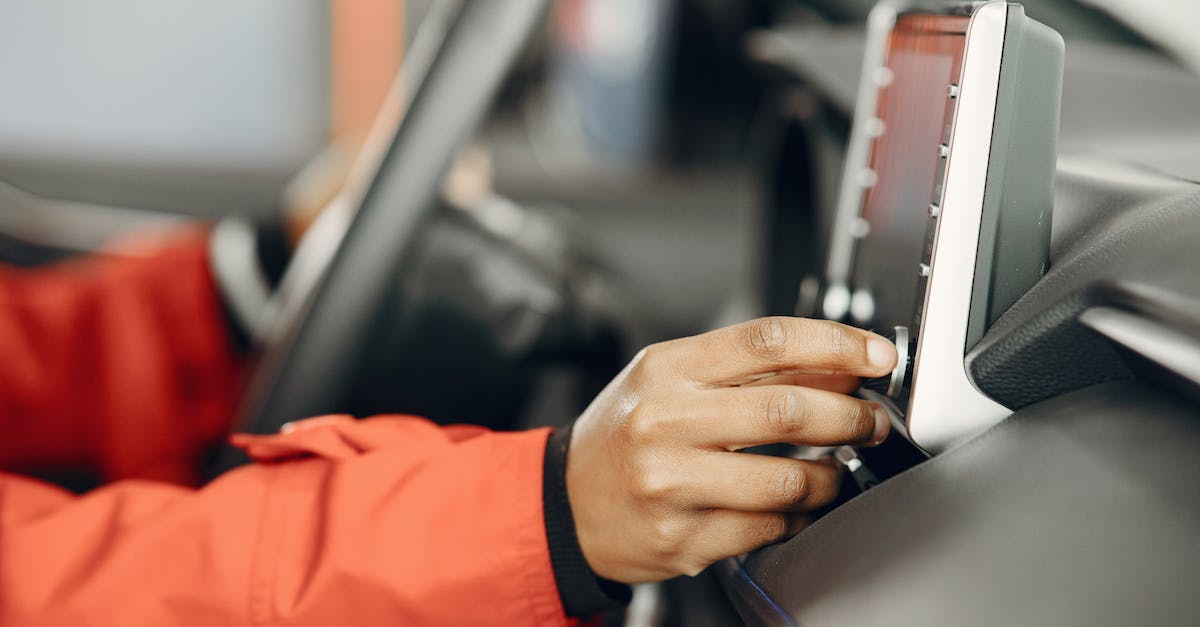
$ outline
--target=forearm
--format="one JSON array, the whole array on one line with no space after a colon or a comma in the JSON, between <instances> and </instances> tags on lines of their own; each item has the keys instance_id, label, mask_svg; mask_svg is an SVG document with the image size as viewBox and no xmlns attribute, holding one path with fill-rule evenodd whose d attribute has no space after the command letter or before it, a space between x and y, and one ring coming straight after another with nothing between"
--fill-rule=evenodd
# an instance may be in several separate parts
<instances>
[{"instance_id":1,"label":"forearm","mask_svg":"<svg viewBox=\"0 0 1200 627\"><path fill-rule=\"evenodd\" d=\"M107 478L140 476L180 481L191 479L188 465L196 462L205 443L217 442L227 431L240 390L241 361L209 269L206 230L196 229L140 241L132 240L101 254L35 270L0 269L0 343L6 356L0 366L0 468L19 469L86 467Z\"/></svg>"},{"instance_id":2,"label":"forearm","mask_svg":"<svg viewBox=\"0 0 1200 627\"><path fill-rule=\"evenodd\" d=\"M260 463L231 472L199 491L145 483L122 483L77 498L22 479L9 478L0 541L0 624L109 624L275 624L568 625L559 600L542 521L542 468L547 431L499 434L474 430L465 435L410 418L384 418L359 421L343 417L306 421L287 435L237 438Z\"/></svg>"}]
</instances>

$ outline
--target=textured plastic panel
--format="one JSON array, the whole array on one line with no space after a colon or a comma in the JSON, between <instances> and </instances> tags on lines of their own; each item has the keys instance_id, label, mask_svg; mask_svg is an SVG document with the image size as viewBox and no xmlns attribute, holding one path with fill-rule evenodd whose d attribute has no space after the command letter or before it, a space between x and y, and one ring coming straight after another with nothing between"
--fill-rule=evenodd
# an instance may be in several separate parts
<instances>
[{"instance_id":1,"label":"textured plastic panel","mask_svg":"<svg viewBox=\"0 0 1200 627\"><path fill-rule=\"evenodd\" d=\"M771 599L739 604L748 625L1055 625L1190 624L1200 612L1200 597L1194 593L1194 577L1200 554L1195 532L1200 526L1200 499L1194 498L1200 466L1191 462L1200 446L1199 408L1137 384L1115 383L1087 389L1026 409L966 444L890 480L831 513L791 541L761 550L744 564L755 586ZM731 577L729 586L750 586Z\"/></svg>"},{"instance_id":2,"label":"textured plastic panel","mask_svg":"<svg viewBox=\"0 0 1200 627\"><path fill-rule=\"evenodd\" d=\"M1052 396L1100 382L1132 378L1130 371L1110 342L1079 324L1077 317L1086 307L1099 304L1129 304L1131 292L1174 294L1184 298L1200 299L1200 285L1196 272L1200 261L1200 186L1120 165L1065 161L1060 172L1052 266L1044 278L1000 318L967 356L967 365L979 389L1010 408L1019 408ZM1170 314L1200 316L1200 310Z\"/></svg>"}]
</instances>

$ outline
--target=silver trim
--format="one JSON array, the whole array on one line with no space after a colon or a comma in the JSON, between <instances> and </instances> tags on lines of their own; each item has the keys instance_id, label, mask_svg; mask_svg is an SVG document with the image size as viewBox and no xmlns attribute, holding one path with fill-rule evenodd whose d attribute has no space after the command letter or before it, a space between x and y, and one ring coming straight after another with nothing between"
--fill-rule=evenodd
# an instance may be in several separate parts
<instances>
[{"instance_id":1,"label":"silver trim","mask_svg":"<svg viewBox=\"0 0 1200 627\"><path fill-rule=\"evenodd\" d=\"M1080 323L1121 345L1195 384L1200 385L1200 340L1161 323L1133 313L1115 308L1102 306L1087 309L1079 317Z\"/></svg>"},{"instance_id":2,"label":"silver trim","mask_svg":"<svg viewBox=\"0 0 1200 627\"><path fill-rule=\"evenodd\" d=\"M841 446L834 450L834 458L845 467L848 471L852 472L856 471L864 465L861 460L857 455L856 451L851 446Z\"/></svg>"},{"instance_id":3,"label":"silver trim","mask_svg":"<svg viewBox=\"0 0 1200 627\"><path fill-rule=\"evenodd\" d=\"M909 346L910 340L908 327L902 326L896 326L894 330L894 343L898 356L897 366L893 370L887 391L887 395L892 398L897 398L903 388L912 357Z\"/></svg>"},{"instance_id":4,"label":"silver trim","mask_svg":"<svg viewBox=\"0 0 1200 627\"><path fill-rule=\"evenodd\" d=\"M945 187L934 240L930 274L924 298L922 324L918 333L906 427L913 441L931 452L943 451L957 441L999 421L1012 412L976 390L964 366L965 345L986 182L1008 10L1006 1L985 3L975 11L969 25L959 93L952 126ZM940 257L948 263L937 264Z\"/></svg>"}]
</instances>

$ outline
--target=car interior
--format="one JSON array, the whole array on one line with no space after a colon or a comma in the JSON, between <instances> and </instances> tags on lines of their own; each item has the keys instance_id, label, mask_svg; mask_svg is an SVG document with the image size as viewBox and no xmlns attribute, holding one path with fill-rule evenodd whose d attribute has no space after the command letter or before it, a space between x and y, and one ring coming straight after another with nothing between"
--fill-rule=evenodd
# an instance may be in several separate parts
<instances>
[{"instance_id":1,"label":"car interior","mask_svg":"<svg viewBox=\"0 0 1200 627\"><path fill-rule=\"evenodd\" d=\"M836 504L799 535L688 577L636 588L630 607L604 616L604 625L1189 624L1200 611L1192 580L1200 555L1200 99L1200 53L1173 27L1189 15L1171 2L1115 3L1098 0L1028 0L1024 2L613 0L461 0L374 2L396 19L349 38L332 27L364 19L339 0L179 5L122 0L99 7L76 1L0 6L0 75L16 97L0 110L0 262L31 268L95 250L119 235L236 215L256 222L278 219L301 173L328 157L340 128L360 128L362 137L346 160L346 182L297 247L255 335L254 370L236 422L243 431L272 433L291 420L327 413L407 413L504 430L567 425L642 346L767 314L829 318L890 334L903 355L894 376L867 382L860 393L889 407L896 435L877 448L847 452L868 474L849 477ZM231 449L214 454L212 476L246 460ZM768 453L813 459L831 451L776 445ZM382 104L351 116L363 92Z\"/></svg>"}]
</instances>

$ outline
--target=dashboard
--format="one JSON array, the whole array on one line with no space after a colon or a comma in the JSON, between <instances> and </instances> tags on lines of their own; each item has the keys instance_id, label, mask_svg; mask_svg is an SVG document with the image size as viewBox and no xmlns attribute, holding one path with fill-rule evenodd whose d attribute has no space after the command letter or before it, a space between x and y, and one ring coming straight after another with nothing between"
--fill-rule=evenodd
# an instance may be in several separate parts
<instances>
[{"instance_id":1,"label":"dashboard","mask_svg":"<svg viewBox=\"0 0 1200 627\"><path fill-rule=\"evenodd\" d=\"M1064 44L1059 34L1027 17L1020 5L1000 1L929 8L894 2L881 4L870 16L866 54L826 272L821 314L892 333L902 357L896 371L874 389L903 419L912 442L931 452L941 451L1010 414L1010 410L979 391L963 363L966 352L979 341L987 327L1040 278L1048 262Z\"/></svg>"}]
</instances>

